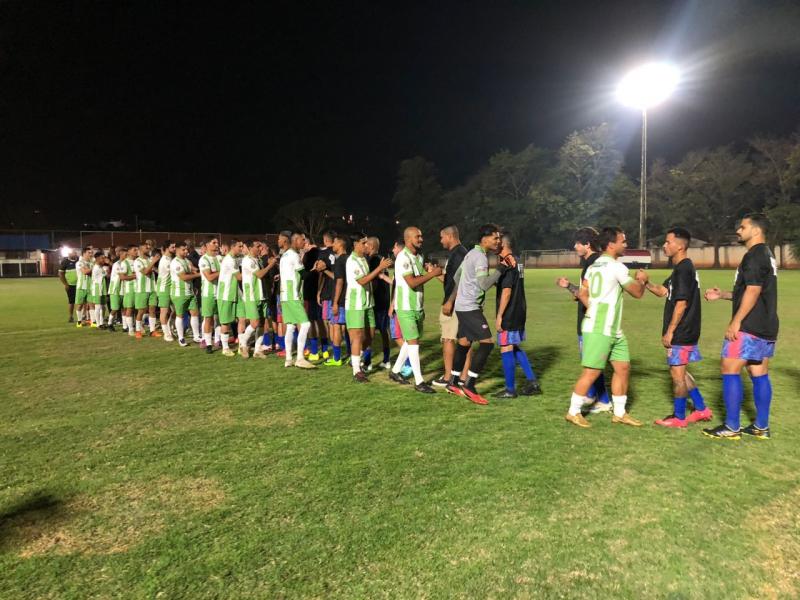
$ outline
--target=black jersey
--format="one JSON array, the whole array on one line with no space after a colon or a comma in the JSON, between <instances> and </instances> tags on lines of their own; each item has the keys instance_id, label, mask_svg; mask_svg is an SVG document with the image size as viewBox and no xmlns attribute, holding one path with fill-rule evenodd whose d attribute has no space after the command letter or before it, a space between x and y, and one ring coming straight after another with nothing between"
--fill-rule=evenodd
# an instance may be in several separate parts
<instances>
[{"instance_id":1,"label":"black jersey","mask_svg":"<svg viewBox=\"0 0 800 600\"><path fill-rule=\"evenodd\" d=\"M602 255L598 251L586 258L581 257L580 262L581 270L579 288L585 278L586 272L589 266L590 266ZM582 336L582 322L587 310L583 303L577 298L578 309L577 307L577 333L579 337Z\"/></svg>"},{"instance_id":2,"label":"black jersey","mask_svg":"<svg viewBox=\"0 0 800 600\"><path fill-rule=\"evenodd\" d=\"M701 309L699 280L693 264L689 258L685 258L681 262L674 266L673 271L663 284L668 291L664 309L663 318L662 335L666 334L674 313L676 302L682 300L687 302L686 308L673 334L672 345L697 345L701 330Z\"/></svg>"},{"instance_id":3,"label":"black jersey","mask_svg":"<svg viewBox=\"0 0 800 600\"><path fill-rule=\"evenodd\" d=\"M332 299L334 282L333 278L329 277L324 273L322 276L322 283L320 293L320 297L321 301L330 300ZM332 249L333 248L325 247L320 249L318 259L326 263L326 270L327 270L332 272L335 259L335 254Z\"/></svg>"},{"instance_id":4,"label":"black jersey","mask_svg":"<svg viewBox=\"0 0 800 600\"><path fill-rule=\"evenodd\" d=\"M346 253L335 257L335 261L333 265L334 279L334 289L331 300L342 302L344 301L347 287L346 272L346 264L348 256ZM335 284L341 279L342 281L342 286L339 299L335 298Z\"/></svg>"},{"instance_id":5,"label":"black jersey","mask_svg":"<svg viewBox=\"0 0 800 600\"><path fill-rule=\"evenodd\" d=\"M733 292L733 314L735 315L739 308L747 286L759 286L761 291L754 307L742 321L741 330L752 335L768 340L776 340L778 335L779 323L777 312L777 265L773 254L765 244L761 243L750 248L743 258L737 270L735 280Z\"/></svg>"},{"instance_id":6,"label":"black jersey","mask_svg":"<svg viewBox=\"0 0 800 600\"><path fill-rule=\"evenodd\" d=\"M526 315L526 301L524 287L524 267L518 256L514 256L517 264L516 268L510 268L505 271L498 281L497 286L497 297L496 306L499 307L503 289L511 289L511 295L503 315L501 323L502 329L506 331L522 331L525 329Z\"/></svg>"},{"instance_id":7,"label":"black jersey","mask_svg":"<svg viewBox=\"0 0 800 600\"><path fill-rule=\"evenodd\" d=\"M390 285L377 276L372 282L372 286L374 302L374 311L388 311L390 295ZM377 254L368 257L368 266L371 272L378 267L383 257ZM383 274L387 274L385 270Z\"/></svg>"},{"instance_id":8,"label":"black jersey","mask_svg":"<svg viewBox=\"0 0 800 600\"><path fill-rule=\"evenodd\" d=\"M303 298L307 301L316 302L319 281L318 278L318 272L312 271L319 256L319 247L313 246L304 253L302 259L302 263L305 271L305 275L302 282L303 292Z\"/></svg>"},{"instance_id":9,"label":"black jersey","mask_svg":"<svg viewBox=\"0 0 800 600\"><path fill-rule=\"evenodd\" d=\"M456 284L455 280L455 276L463 261L467 253L467 248L460 244L452 249L449 254L444 269L444 292L442 304L446 303L449 298L455 289Z\"/></svg>"}]
</instances>

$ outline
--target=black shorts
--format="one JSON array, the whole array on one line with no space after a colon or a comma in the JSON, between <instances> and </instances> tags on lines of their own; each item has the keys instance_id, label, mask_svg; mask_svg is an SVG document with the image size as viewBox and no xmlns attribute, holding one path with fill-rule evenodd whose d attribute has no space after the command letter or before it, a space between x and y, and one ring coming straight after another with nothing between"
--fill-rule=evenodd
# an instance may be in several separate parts
<instances>
[{"instance_id":1,"label":"black shorts","mask_svg":"<svg viewBox=\"0 0 800 600\"><path fill-rule=\"evenodd\" d=\"M304 300L304 305L308 319L311 321L318 321L322 320L322 312L320 304L316 302L316 299Z\"/></svg>"},{"instance_id":2,"label":"black shorts","mask_svg":"<svg viewBox=\"0 0 800 600\"><path fill-rule=\"evenodd\" d=\"M66 292L68 300L68 304L75 304L76 290L76 285L70 285L66 288Z\"/></svg>"},{"instance_id":3,"label":"black shorts","mask_svg":"<svg viewBox=\"0 0 800 600\"><path fill-rule=\"evenodd\" d=\"M456 311L456 315L458 319L458 332L457 334L459 339L464 338L471 342L492 338L492 334L482 310L473 310L471 311Z\"/></svg>"},{"instance_id":4,"label":"black shorts","mask_svg":"<svg viewBox=\"0 0 800 600\"><path fill-rule=\"evenodd\" d=\"M388 315L388 308L386 309L380 308L382 309L374 308L375 320L375 327L377 331L388 331L390 326L390 319Z\"/></svg>"}]
</instances>

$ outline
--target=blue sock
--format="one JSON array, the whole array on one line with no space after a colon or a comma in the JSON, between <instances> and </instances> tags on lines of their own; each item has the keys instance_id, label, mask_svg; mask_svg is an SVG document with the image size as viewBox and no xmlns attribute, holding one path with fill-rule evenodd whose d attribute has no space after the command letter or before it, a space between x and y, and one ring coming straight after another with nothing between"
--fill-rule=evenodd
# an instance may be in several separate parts
<instances>
[{"instance_id":1,"label":"blue sock","mask_svg":"<svg viewBox=\"0 0 800 600\"><path fill-rule=\"evenodd\" d=\"M411 364L409 359L406 359L405 364L404 362L404 367L406 367L411 368Z\"/></svg>"},{"instance_id":2,"label":"blue sock","mask_svg":"<svg viewBox=\"0 0 800 600\"><path fill-rule=\"evenodd\" d=\"M723 396L726 412L725 424L733 431L738 431L740 428L740 414L743 397L743 388L740 374L723 374Z\"/></svg>"},{"instance_id":3,"label":"blue sock","mask_svg":"<svg viewBox=\"0 0 800 600\"><path fill-rule=\"evenodd\" d=\"M372 351L371 348L367 348L362 351L361 363L365 365L369 365L371 362Z\"/></svg>"},{"instance_id":4,"label":"blue sock","mask_svg":"<svg viewBox=\"0 0 800 600\"><path fill-rule=\"evenodd\" d=\"M318 340L317 338L311 338L310 343L310 353L313 354L317 354L319 349Z\"/></svg>"},{"instance_id":5,"label":"blue sock","mask_svg":"<svg viewBox=\"0 0 800 600\"><path fill-rule=\"evenodd\" d=\"M674 409L673 413L677 418L682 420L686 418L686 411L687 401L686 397L680 397L682 398L675 397L673 401L674 403Z\"/></svg>"},{"instance_id":6,"label":"blue sock","mask_svg":"<svg viewBox=\"0 0 800 600\"><path fill-rule=\"evenodd\" d=\"M592 384L591 384L589 389L587 393L587 397L594 398L596 399L597 395L596 387L594 383Z\"/></svg>"},{"instance_id":7,"label":"blue sock","mask_svg":"<svg viewBox=\"0 0 800 600\"><path fill-rule=\"evenodd\" d=\"M333 359L337 361L341 359L341 347L336 345L333 345L332 349L333 355Z\"/></svg>"},{"instance_id":8,"label":"blue sock","mask_svg":"<svg viewBox=\"0 0 800 600\"><path fill-rule=\"evenodd\" d=\"M388 347L383 349L383 361L384 363L389 362L390 358L390 347L389 349Z\"/></svg>"},{"instance_id":9,"label":"blue sock","mask_svg":"<svg viewBox=\"0 0 800 600\"><path fill-rule=\"evenodd\" d=\"M702 395L697 387L694 387L689 393L695 410L705 410L706 406Z\"/></svg>"},{"instance_id":10,"label":"blue sock","mask_svg":"<svg viewBox=\"0 0 800 600\"><path fill-rule=\"evenodd\" d=\"M516 354L512 351L501 353L502 364L505 380L506 388L511 391L515 391L515 374L516 364L514 355Z\"/></svg>"},{"instance_id":11,"label":"blue sock","mask_svg":"<svg viewBox=\"0 0 800 600\"><path fill-rule=\"evenodd\" d=\"M600 402L604 404L609 404L610 400L605 384L604 374L602 371L595 381L594 386L597 392L597 398Z\"/></svg>"},{"instance_id":12,"label":"blue sock","mask_svg":"<svg viewBox=\"0 0 800 600\"><path fill-rule=\"evenodd\" d=\"M345 337L346 346L348 355L352 354L351 353L351 343L349 333L346 333L344 337Z\"/></svg>"},{"instance_id":13,"label":"blue sock","mask_svg":"<svg viewBox=\"0 0 800 600\"><path fill-rule=\"evenodd\" d=\"M278 345L281 350L285 350L285 336L277 336L277 339Z\"/></svg>"},{"instance_id":14,"label":"blue sock","mask_svg":"<svg viewBox=\"0 0 800 600\"><path fill-rule=\"evenodd\" d=\"M766 429L769 425L769 415L772 396L772 388L770 379L768 374L760 376L751 377L753 388L753 392L756 414L755 425L760 429Z\"/></svg>"},{"instance_id":15,"label":"blue sock","mask_svg":"<svg viewBox=\"0 0 800 600\"><path fill-rule=\"evenodd\" d=\"M269 341L269 333L265 333L262 337L262 345L264 345L268 347L272 347Z\"/></svg>"},{"instance_id":16,"label":"blue sock","mask_svg":"<svg viewBox=\"0 0 800 600\"><path fill-rule=\"evenodd\" d=\"M535 373L532 368L528 358L525 352L520 349L519 347L515 347L513 354L517 363L519 364L523 371L528 381L534 381L537 379Z\"/></svg>"},{"instance_id":17,"label":"blue sock","mask_svg":"<svg viewBox=\"0 0 800 600\"><path fill-rule=\"evenodd\" d=\"M323 337L321 339L321 349L323 352L328 351L332 349L332 345L327 338Z\"/></svg>"}]
</instances>

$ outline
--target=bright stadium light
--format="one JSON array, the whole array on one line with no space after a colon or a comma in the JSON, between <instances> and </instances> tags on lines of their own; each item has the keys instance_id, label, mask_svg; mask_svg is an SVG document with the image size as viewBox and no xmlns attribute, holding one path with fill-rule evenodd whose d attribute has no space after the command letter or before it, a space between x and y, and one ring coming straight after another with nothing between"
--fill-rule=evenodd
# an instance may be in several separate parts
<instances>
[{"instance_id":1,"label":"bright stadium light","mask_svg":"<svg viewBox=\"0 0 800 600\"><path fill-rule=\"evenodd\" d=\"M60 253L63 259L69 256L72 251L70 247L68 246L62 246L60 249Z\"/></svg>"},{"instance_id":2,"label":"bright stadium light","mask_svg":"<svg viewBox=\"0 0 800 600\"><path fill-rule=\"evenodd\" d=\"M622 104L641 110L642 115L641 173L640 196L639 248L645 249L646 245L646 223L647 213L646 190L647 164L647 110L665 101L675 89L680 78L678 69L672 64L661 62L656 62L643 65L629 72L622 80L617 89L617 97Z\"/></svg>"}]
</instances>

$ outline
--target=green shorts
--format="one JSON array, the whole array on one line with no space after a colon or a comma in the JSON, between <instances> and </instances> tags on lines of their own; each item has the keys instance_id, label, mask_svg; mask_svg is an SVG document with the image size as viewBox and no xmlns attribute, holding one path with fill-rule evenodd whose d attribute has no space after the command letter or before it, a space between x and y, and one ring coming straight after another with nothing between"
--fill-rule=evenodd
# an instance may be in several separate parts
<instances>
[{"instance_id":1,"label":"green shorts","mask_svg":"<svg viewBox=\"0 0 800 600\"><path fill-rule=\"evenodd\" d=\"M363 329L366 327L374 329L376 321L373 307L361 310L347 309L346 308L345 317L346 324L348 329Z\"/></svg>"},{"instance_id":2,"label":"green shorts","mask_svg":"<svg viewBox=\"0 0 800 600\"><path fill-rule=\"evenodd\" d=\"M183 316L187 311L197 311L198 308L196 296L192 295L190 296L181 296L183 297L171 296L170 298L175 308L175 314L178 316Z\"/></svg>"},{"instance_id":3,"label":"green shorts","mask_svg":"<svg viewBox=\"0 0 800 600\"><path fill-rule=\"evenodd\" d=\"M76 305L80 305L88 302L88 298L89 294L87 289L81 289L76 289L75 302Z\"/></svg>"},{"instance_id":4,"label":"green shorts","mask_svg":"<svg viewBox=\"0 0 800 600\"><path fill-rule=\"evenodd\" d=\"M245 318L249 320L262 320L266 318L268 313L268 306L266 301L261 300L259 301L243 301L244 306Z\"/></svg>"},{"instance_id":5,"label":"green shorts","mask_svg":"<svg viewBox=\"0 0 800 600\"><path fill-rule=\"evenodd\" d=\"M302 301L298 300L286 300L281 302L281 311L283 323L288 324L301 324L309 321Z\"/></svg>"},{"instance_id":6,"label":"green shorts","mask_svg":"<svg viewBox=\"0 0 800 600\"><path fill-rule=\"evenodd\" d=\"M138 310L146 309L150 307L157 307L157 297L155 292L142 292L140 293L135 293L135 302L134 307Z\"/></svg>"},{"instance_id":7,"label":"green shorts","mask_svg":"<svg viewBox=\"0 0 800 600\"><path fill-rule=\"evenodd\" d=\"M118 311L122 306L122 296L118 294L110 294L110 306L111 310Z\"/></svg>"},{"instance_id":8,"label":"green shorts","mask_svg":"<svg viewBox=\"0 0 800 600\"><path fill-rule=\"evenodd\" d=\"M402 336L404 340L417 340L422 336L424 317L424 311L413 311L397 310L396 313Z\"/></svg>"},{"instance_id":9,"label":"green shorts","mask_svg":"<svg viewBox=\"0 0 800 600\"><path fill-rule=\"evenodd\" d=\"M157 304L158 308L163 308L167 309L170 307L171 297L169 292L157 292Z\"/></svg>"},{"instance_id":10,"label":"green shorts","mask_svg":"<svg viewBox=\"0 0 800 600\"><path fill-rule=\"evenodd\" d=\"M606 336L601 334L593 333L584 333L582 337L583 341L582 358L581 363L583 367L598 369L604 369L608 361L630 362L630 357L628 343L625 336L619 337Z\"/></svg>"},{"instance_id":11,"label":"green shorts","mask_svg":"<svg viewBox=\"0 0 800 600\"><path fill-rule=\"evenodd\" d=\"M226 325L235 322L239 318L244 318L244 309L243 302L239 301L226 301L222 300L217 302L218 314L220 323Z\"/></svg>"},{"instance_id":12,"label":"green shorts","mask_svg":"<svg viewBox=\"0 0 800 600\"><path fill-rule=\"evenodd\" d=\"M122 295L123 303L123 308L127 309L130 308L134 308L135 304L135 296L134 292L127 292Z\"/></svg>"},{"instance_id":13,"label":"green shorts","mask_svg":"<svg viewBox=\"0 0 800 600\"><path fill-rule=\"evenodd\" d=\"M217 305L216 298L212 297L202 297L201 302L201 315L205 318L213 318L217 313Z\"/></svg>"}]
</instances>

